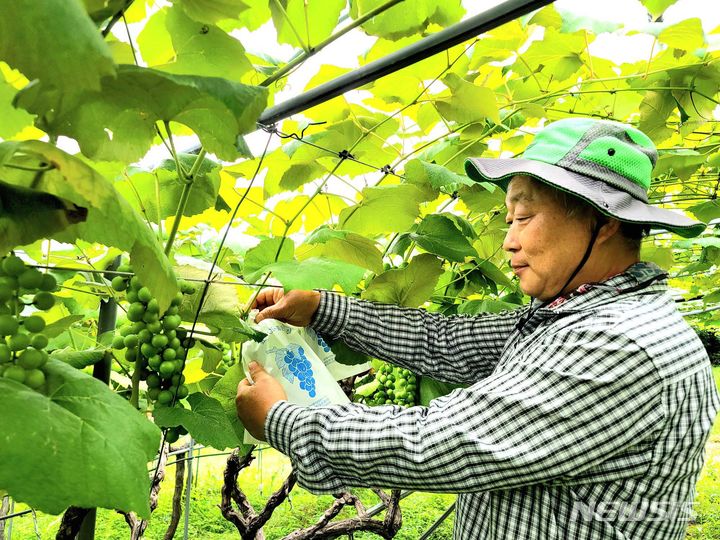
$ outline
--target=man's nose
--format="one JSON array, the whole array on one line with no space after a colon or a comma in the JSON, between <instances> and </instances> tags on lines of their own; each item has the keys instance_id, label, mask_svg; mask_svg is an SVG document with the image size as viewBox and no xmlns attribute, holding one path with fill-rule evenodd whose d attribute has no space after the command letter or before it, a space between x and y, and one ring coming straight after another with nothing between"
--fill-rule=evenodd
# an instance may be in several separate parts
<instances>
[{"instance_id":1,"label":"man's nose","mask_svg":"<svg viewBox=\"0 0 720 540\"><path fill-rule=\"evenodd\" d=\"M510 224L502 245L502 249L508 252L515 252L519 250L519 244L517 239L517 235L512 224Z\"/></svg>"}]
</instances>

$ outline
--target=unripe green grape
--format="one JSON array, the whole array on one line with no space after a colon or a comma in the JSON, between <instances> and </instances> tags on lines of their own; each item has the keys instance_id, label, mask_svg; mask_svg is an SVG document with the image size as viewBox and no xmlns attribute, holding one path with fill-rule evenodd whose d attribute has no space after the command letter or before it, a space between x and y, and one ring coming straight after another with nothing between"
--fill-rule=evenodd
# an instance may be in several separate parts
<instances>
[{"instance_id":1,"label":"unripe green grape","mask_svg":"<svg viewBox=\"0 0 720 540\"><path fill-rule=\"evenodd\" d=\"M180 373L176 373L171 377L171 382L172 386L176 387L183 384L186 380L185 375L184 375Z\"/></svg>"},{"instance_id":2,"label":"unripe green grape","mask_svg":"<svg viewBox=\"0 0 720 540\"><path fill-rule=\"evenodd\" d=\"M18 332L19 328L19 324L15 317L11 315L6 314L4 315L0 315L0 336L14 335Z\"/></svg>"},{"instance_id":3,"label":"unripe green grape","mask_svg":"<svg viewBox=\"0 0 720 540\"><path fill-rule=\"evenodd\" d=\"M41 316L33 315L23 320L23 324L24 328L29 332L34 333L38 333L43 331L46 325L45 321Z\"/></svg>"},{"instance_id":4,"label":"unripe green grape","mask_svg":"<svg viewBox=\"0 0 720 540\"><path fill-rule=\"evenodd\" d=\"M54 292L57 288L57 280L53 275L45 273L47 274L43 274L41 282L39 286L40 291L49 292Z\"/></svg>"},{"instance_id":5,"label":"unripe green grape","mask_svg":"<svg viewBox=\"0 0 720 540\"><path fill-rule=\"evenodd\" d=\"M133 289L128 289L126 293L126 298L128 302L133 303L138 301L137 295L136 291L132 290Z\"/></svg>"},{"instance_id":6,"label":"unripe green grape","mask_svg":"<svg viewBox=\"0 0 720 540\"><path fill-rule=\"evenodd\" d=\"M141 302L148 303L152 300L153 297L152 294L148 288L143 286L138 291L138 298Z\"/></svg>"},{"instance_id":7,"label":"unripe green grape","mask_svg":"<svg viewBox=\"0 0 720 540\"><path fill-rule=\"evenodd\" d=\"M30 345L36 349L41 350L47 347L49 343L49 339L46 335L42 334L36 334L31 337Z\"/></svg>"},{"instance_id":8,"label":"unripe green grape","mask_svg":"<svg viewBox=\"0 0 720 540\"><path fill-rule=\"evenodd\" d=\"M43 274L37 270L33 268L28 268L21 273L18 277L18 283L21 287L29 290L33 290L38 289L42 282L43 278Z\"/></svg>"},{"instance_id":9,"label":"unripe green grape","mask_svg":"<svg viewBox=\"0 0 720 540\"><path fill-rule=\"evenodd\" d=\"M16 290L8 285L4 283L0 283L0 302L6 302L15 296Z\"/></svg>"},{"instance_id":10,"label":"unripe green grape","mask_svg":"<svg viewBox=\"0 0 720 540\"><path fill-rule=\"evenodd\" d=\"M27 348L30 344L30 337L26 334L15 334L9 338L8 345L12 351L19 351Z\"/></svg>"},{"instance_id":11,"label":"unripe green grape","mask_svg":"<svg viewBox=\"0 0 720 540\"><path fill-rule=\"evenodd\" d=\"M148 323L147 323L146 327L151 333L155 334L159 334L162 330L162 326L161 322L156 320L156 321Z\"/></svg>"},{"instance_id":12,"label":"unripe green grape","mask_svg":"<svg viewBox=\"0 0 720 540\"><path fill-rule=\"evenodd\" d=\"M166 310L165 315L178 315L179 313L179 307L175 306L171 306Z\"/></svg>"},{"instance_id":13,"label":"unripe green grape","mask_svg":"<svg viewBox=\"0 0 720 540\"><path fill-rule=\"evenodd\" d=\"M161 356L156 354L157 355L152 356L148 359L148 363L149 367L155 370L158 370L160 366L163 362Z\"/></svg>"},{"instance_id":14,"label":"unripe green grape","mask_svg":"<svg viewBox=\"0 0 720 540\"><path fill-rule=\"evenodd\" d=\"M188 396L189 392L189 390L187 386L183 384L178 388L177 393L177 399L184 399Z\"/></svg>"},{"instance_id":15,"label":"unripe green grape","mask_svg":"<svg viewBox=\"0 0 720 540\"><path fill-rule=\"evenodd\" d=\"M2 276L0 279L0 286L5 287L9 289L15 293L19 288L19 286L17 278L12 276Z\"/></svg>"},{"instance_id":16,"label":"unripe green grape","mask_svg":"<svg viewBox=\"0 0 720 540\"><path fill-rule=\"evenodd\" d=\"M119 292L126 291L128 284L125 278L121 276L116 276L111 280L111 285L114 290Z\"/></svg>"},{"instance_id":17,"label":"unripe green grape","mask_svg":"<svg viewBox=\"0 0 720 540\"><path fill-rule=\"evenodd\" d=\"M133 276L130 280L129 285L129 287L133 289L137 292L142 286L141 282L137 276Z\"/></svg>"},{"instance_id":18,"label":"unripe green grape","mask_svg":"<svg viewBox=\"0 0 720 540\"><path fill-rule=\"evenodd\" d=\"M153 346L157 348L158 350L163 348L167 346L168 344L168 337L162 334L157 334L155 335L154 335L151 342Z\"/></svg>"},{"instance_id":19,"label":"unripe green grape","mask_svg":"<svg viewBox=\"0 0 720 540\"><path fill-rule=\"evenodd\" d=\"M26 369L35 369L40 367L45 364L46 360L41 352L33 348L27 348L20 354L17 361L18 365L19 365Z\"/></svg>"},{"instance_id":20,"label":"unripe green grape","mask_svg":"<svg viewBox=\"0 0 720 540\"><path fill-rule=\"evenodd\" d=\"M169 361L175 360L177 356L177 354L175 350L170 348L168 348L163 351L162 356L164 360Z\"/></svg>"},{"instance_id":21,"label":"unripe green grape","mask_svg":"<svg viewBox=\"0 0 720 540\"><path fill-rule=\"evenodd\" d=\"M153 336L152 332L149 331L146 327L138 333L138 339L140 343L150 343L152 340Z\"/></svg>"},{"instance_id":22,"label":"unripe green grape","mask_svg":"<svg viewBox=\"0 0 720 540\"><path fill-rule=\"evenodd\" d=\"M171 307L177 307L181 305L183 301L183 294L179 291L172 300L171 303Z\"/></svg>"},{"instance_id":23,"label":"unripe green grape","mask_svg":"<svg viewBox=\"0 0 720 540\"><path fill-rule=\"evenodd\" d=\"M171 391L167 390L161 390L157 398L157 401L161 404L167 405L167 404L171 403L173 399L173 395Z\"/></svg>"},{"instance_id":24,"label":"unripe green grape","mask_svg":"<svg viewBox=\"0 0 720 540\"><path fill-rule=\"evenodd\" d=\"M144 343L140 346L140 350L143 355L147 358L154 356L157 352L156 348L154 347L149 343Z\"/></svg>"},{"instance_id":25,"label":"unripe green grape","mask_svg":"<svg viewBox=\"0 0 720 540\"><path fill-rule=\"evenodd\" d=\"M125 263L121 263L118 267L116 271L126 273L130 273L132 272L132 268L129 264Z\"/></svg>"},{"instance_id":26,"label":"unripe green grape","mask_svg":"<svg viewBox=\"0 0 720 540\"><path fill-rule=\"evenodd\" d=\"M20 366L16 365L12 365L6 369L3 373L3 377L13 380L20 383L24 383L26 376L26 372L24 368Z\"/></svg>"},{"instance_id":27,"label":"unripe green grape","mask_svg":"<svg viewBox=\"0 0 720 540\"><path fill-rule=\"evenodd\" d=\"M142 321L137 321L139 322L134 322L131 326L132 330L131 334L138 334L143 330L146 328L146 324Z\"/></svg>"},{"instance_id":28,"label":"unripe green grape","mask_svg":"<svg viewBox=\"0 0 720 540\"><path fill-rule=\"evenodd\" d=\"M0 363L6 363L11 361L12 359L12 353L9 347L4 343L0 343Z\"/></svg>"},{"instance_id":29,"label":"unripe green grape","mask_svg":"<svg viewBox=\"0 0 720 540\"><path fill-rule=\"evenodd\" d=\"M169 444L176 443L179 438L179 432L175 429L177 428L170 428L166 433L165 438L165 442Z\"/></svg>"},{"instance_id":30,"label":"unripe green grape","mask_svg":"<svg viewBox=\"0 0 720 540\"><path fill-rule=\"evenodd\" d=\"M158 387L152 387L154 388L149 388L147 392L147 396L150 401L156 401L158 398L161 391L162 390Z\"/></svg>"},{"instance_id":31,"label":"unripe green grape","mask_svg":"<svg viewBox=\"0 0 720 540\"><path fill-rule=\"evenodd\" d=\"M176 330L180 325L182 321L178 315L166 315L163 319L162 323L165 330L168 331Z\"/></svg>"},{"instance_id":32,"label":"unripe green grape","mask_svg":"<svg viewBox=\"0 0 720 540\"><path fill-rule=\"evenodd\" d=\"M145 311L147 312L144 315L142 320L146 323L153 323L159 321L159 314L156 312Z\"/></svg>"},{"instance_id":33,"label":"unripe green grape","mask_svg":"<svg viewBox=\"0 0 720 540\"><path fill-rule=\"evenodd\" d=\"M128 308L126 315L129 321L136 322L141 321L145 313L145 308L143 304L139 302L133 302Z\"/></svg>"},{"instance_id":34,"label":"unripe green grape","mask_svg":"<svg viewBox=\"0 0 720 540\"><path fill-rule=\"evenodd\" d=\"M55 298L53 294L46 291L42 291L37 293L34 297L33 302L34 306L38 309L44 311L50 310L55 304Z\"/></svg>"},{"instance_id":35,"label":"unripe green grape","mask_svg":"<svg viewBox=\"0 0 720 540\"><path fill-rule=\"evenodd\" d=\"M171 338L168 344L168 347L176 350L181 347L181 343L179 339L176 337L172 337L174 338Z\"/></svg>"},{"instance_id":36,"label":"unripe green grape","mask_svg":"<svg viewBox=\"0 0 720 540\"><path fill-rule=\"evenodd\" d=\"M115 335L113 338L112 343L111 345L113 349L116 349L121 350L125 348L125 339L127 339L120 335Z\"/></svg>"},{"instance_id":37,"label":"unripe green grape","mask_svg":"<svg viewBox=\"0 0 720 540\"><path fill-rule=\"evenodd\" d=\"M130 363L134 363L137 359L138 354L136 348L132 348L134 349L130 349L126 350L125 355L125 360Z\"/></svg>"},{"instance_id":38,"label":"unripe green grape","mask_svg":"<svg viewBox=\"0 0 720 540\"><path fill-rule=\"evenodd\" d=\"M147 304L147 312L158 313L159 313L159 304L157 300L158 299L152 298Z\"/></svg>"},{"instance_id":39,"label":"unripe green grape","mask_svg":"<svg viewBox=\"0 0 720 540\"><path fill-rule=\"evenodd\" d=\"M44 385L46 379L45 374L42 370L38 369L32 369L27 371L26 371L24 383L29 387L33 389L37 389Z\"/></svg>"},{"instance_id":40,"label":"unripe green grape","mask_svg":"<svg viewBox=\"0 0 720 540\"><path fill-rule=\"evenodd\" d=\"M16 277L20 275L25 271L26 267L24 262L18 256L10 255L3 259L1 265L3 270L7 275Z\"/></svg>"},{"instance_id":41,"label":"unripe green grape","mask_svg":"<svg viewBox=\"0 0 720 540\"><path fill-rule=\"evenodd\" d=\"M138 336L135 334L128 334L124 339L124 347L129 348L133 348L137 347L139 343Z\"/></svg>"},{"instance_id":42,"label":"unripe green grape","mask_svg":"<svg viewBox=\"0 0 720 540\"><path fill-rule=\"evenodd\" d=\"M124 337L132 333L132 329L131 325L127 324L122 326L117 329L117 333L121 336Z\"/></svg>"},{"instance_id":43,"label":"unripe green grape","mask_svg":"<svg viewBox=\"0 0 720 540\"><path fill-rule=\"evenodd\" d=\"M168 330L164 332L164 334L170 341L176 338L177 334L176 330Z\"/></svg>"},{"instance_id":44,"label":"unripe green grape","mask_svg":"<svg viewBox=\"0 0 720 540\"><path fill-rule=\"evenodd\" d=\"M0 315L11 315L15 312L14 308L11 308L7 303L1 302L0 303Z\"/></svg>"},{"instance_id":45,"label":"unripe green grape","mask_svg":"<svg viewBox=\"0 0 720 540\"><path fill-rule=\"evenodd\" d=\"M148 388L159 388L161 384L161 380L158 374L156 373L150 373L148 376L146 381Z\"/></svg>"},{"instance_id":46,"label":"unripe green grape","mask_svg":"<svg viewBox=\"0 0 720 540\"><path fill-rule=\"evenodd\" d=\"M176 367L174 361L163 361L160 365L158 371L162 379L166 379L171 378L175 371Z\"/></svg>"}]
</instances>

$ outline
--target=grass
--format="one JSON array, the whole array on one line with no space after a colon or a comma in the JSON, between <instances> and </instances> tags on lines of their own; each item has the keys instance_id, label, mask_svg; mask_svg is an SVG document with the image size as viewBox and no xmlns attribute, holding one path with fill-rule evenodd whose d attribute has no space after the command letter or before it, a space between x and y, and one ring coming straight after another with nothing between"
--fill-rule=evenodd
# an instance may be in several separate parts
<instances>
[{"instance_id":1,"label":"grass","mask_svg":"<svg viewBox=\"0 0 720 540\"><path fill-rule=\"evenodd\" d=\"M225 458L220 455L201 459L199 473L192 491L188 537L194 540L236 540L240 537L234 527L221 516L217 506L220 501L220 489ZM720 540L720 416L715 424L706 447L706 463L697 485L696 519L688 528L687 540ZM264 530L268 540L278 539L296 529L310 525L322 514L332 501L330 496L317 497L300 488L294 488L291 498L279 507ZM289 471L289 460L273 450L260 452L260 457L239 476L239 483L258 510L272 491L278 488ZM402 540L417 540L454 501L455 496L418 493L413 493L402 501L403 526L395 539ZM171 513L170 507L174 483L174 466L168 466L158 506L145 535L148 540L161 540L167 527ZM127 527L121 515L111 511L99 509L96 530L96 540L125 540L129 537ZM37 538L30 515L14 519L12 540L33 540ZM37 514L37 525L40 539L54 539L61 517ZM451 540L453 519L451 515L432 536L432 540ZM360 497L368 508L377 502L375 495L366 490L360 490ZM369 534L355 534L355 540L377 540L377 536ZM174 538L183 538L184 515ZM720 389L720 367L714 367L713 372ZM347 509L339 517L351 516L354 512ZM24 509L23 505L17 505L15 511Z\"/></svg>"}]
</instances>

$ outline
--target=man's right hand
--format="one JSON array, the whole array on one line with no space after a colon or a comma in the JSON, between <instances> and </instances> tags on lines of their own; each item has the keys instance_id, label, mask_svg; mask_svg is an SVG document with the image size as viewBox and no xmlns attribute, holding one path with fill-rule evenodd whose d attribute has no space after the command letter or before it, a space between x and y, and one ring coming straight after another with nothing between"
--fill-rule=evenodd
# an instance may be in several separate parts
<instances>
[{"instance_id":1,"label":"man's right hand","mask_svg":"<svg viewBox=\"0 0 720 540\"><path fill-rule=\"evenodd\" d=\"M260 310L254 321L258 323L264 319L271 318L297 326L305 327L309 325L320 303L321 294L315 291L297 290L291 290L286 295L282 289L273 287L261 291L252 303L251 308L256 308Z\"/></svg>"}]
</instances>

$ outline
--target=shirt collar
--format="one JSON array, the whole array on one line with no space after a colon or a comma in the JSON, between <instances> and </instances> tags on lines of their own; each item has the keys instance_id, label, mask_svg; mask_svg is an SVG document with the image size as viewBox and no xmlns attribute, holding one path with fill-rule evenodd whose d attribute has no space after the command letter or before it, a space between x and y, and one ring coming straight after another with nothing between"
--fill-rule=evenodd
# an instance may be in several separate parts
<instances>
[{"instance_id":1,"label":"shirt collar","mask_svg":"<svg viewBox=\"0 0 720 540\"><path fill-rule=\"evenodd\" d=\"M602 282L583 284L575 290L558 298L546 305L542 305L537 308L538 313L545 315L551 315L584 310L591 306L608 301L620 294L627 293L644 288L657 281L664 281L667 276L666 272L653 263L639 262L632 265L622 273L613 276ZM533 307L542 302L536 299L533 302Z\"/></svg>"}]
</instances>

